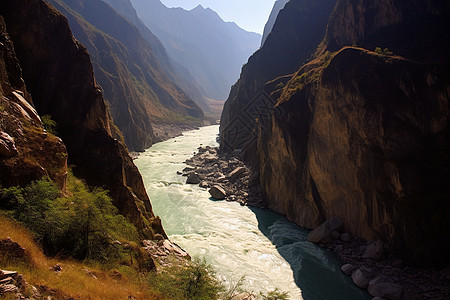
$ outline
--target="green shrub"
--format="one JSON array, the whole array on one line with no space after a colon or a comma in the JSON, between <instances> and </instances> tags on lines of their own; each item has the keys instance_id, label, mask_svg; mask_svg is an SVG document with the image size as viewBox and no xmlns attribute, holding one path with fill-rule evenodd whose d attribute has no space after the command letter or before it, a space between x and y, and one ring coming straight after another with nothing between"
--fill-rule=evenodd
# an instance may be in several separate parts
<instances>
[{"instance_id":1,"label":"green shrub","mask_svg":"<svg viewBox=\"0 0 450 300\"><path fill-rule=\"evenodd\" d=\"M41 243L46 253L51 255L64 254L80 259L90 259L99 261L114 260L120 259L127 251L112 242L116 240L138 240L138 234L134 226L119 214L107 192L99 188L90 189L81 181L69 174L69 191L72 195L68 197L59 197L57 187L48 179L43 179L32 183L25 188L15 187L0 190L0 207L9 210L9 214L33 232L37 241Z\"/></svg>"},{"instance_id":2,"label":"green shrub","mask_svg":"<svg viewBox=\"0 0 450 300\"><path fill-rule=\"evenodd\" d=\"M289 299L288 293L286 292L280 292L277 287L274 291L271 291L267 293L267 295L262 294L264 293L260 293L261 298L265 300L284 300Z\"/></svg>"},{"instance_id":3,"label":"green shrub","mask_svg":"<svg viewBox=\"0 0 450 300\"><path fill-rule=\"evenodd\" d=\"M165 295L168 299L205 300L218 299L220 292L224 289L218 281L212 268L203 261L190 262L186 267L171 267L166 269L162 272L149 278L150 283L160 294Z\"/></svg>"},{"instance_id":4,"label":"green shrub","mask_svg":"<svg viewBox=\"0 0 450 300\"><path fill-rule=\"evenodd\" d=\"M50 133L55 135L57 134L56 129L55 131L57 125L55 121L51 119L51 116L49 115L43 115L41 118L42 123L45 129Z\"/></svg>"}]
</instances>

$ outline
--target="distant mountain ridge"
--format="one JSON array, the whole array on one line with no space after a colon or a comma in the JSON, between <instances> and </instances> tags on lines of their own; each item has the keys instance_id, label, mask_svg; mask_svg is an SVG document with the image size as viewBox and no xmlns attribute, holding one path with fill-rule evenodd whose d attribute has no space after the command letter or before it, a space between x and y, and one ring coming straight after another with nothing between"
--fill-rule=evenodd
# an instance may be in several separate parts
<instances>
[{"instance_id":1,"label":"distant mountain ridge","mask_svg":"<svg viewBox=\"0 0 450 300\"><path fill-rule=\"evenodd\" d=\"M211 110L204 96L204 92L203 90L196 80L188 70L177 63L171 58L169 56L163 44L150 30L137 15L137 13L130 0L101 0L109 4L120 14L133 24L138 30L142 36L149 44L152 49L159 64L172 81L185 91L188 96L195 102L206 112L210 112Z\"/></svg>"},{"instance_id":2,"label":"distant mountain ridge","mask_svg":"<svg viewBox=\"0 0 450 300\"><path fill-rule=\"evenodd\" d=\"M207 97L219 100L226 100L231 86L238 79L240 70L249 57L259 46L261 37L259 34L247 32L231 22L224 22L215 11L198 6L190 11L179 8L168 8L158 0L145 1L141 0L131 0L139 16L153 33L162 41L170 56L179 64L188 69L203 89Z\"/></svg>"},{"instance_id":3,"label":"distant mountain ridge","mask_svg":"<svg viewBox=\"0 0 450 300\"><path fill-rule=\"evenodd\" d=\"M49 0L49 2L67 17L75 37L87 47L92 60L97 81L103 89L105 97L109 104L114 122L123 133L127 146L134 151L141 151L150 146L156 140L153 130L154 125L160 123L190 123L195 119L199 125L203 118L203 112L172 80L175 75L169 75L166 71L170 63L163 47L156 37L149 35L152 45L144 38L133 24L115 11L109 4L99 0Z\"/></svg>"}]
</instances>

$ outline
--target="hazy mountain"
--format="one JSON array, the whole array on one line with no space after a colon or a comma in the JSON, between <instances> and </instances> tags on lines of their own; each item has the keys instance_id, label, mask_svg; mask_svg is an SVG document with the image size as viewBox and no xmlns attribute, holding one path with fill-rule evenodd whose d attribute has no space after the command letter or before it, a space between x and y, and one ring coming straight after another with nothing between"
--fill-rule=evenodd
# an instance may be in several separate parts
<instances>
[{"instance_id":1,"label":"hazy mountain","mask_svg":"<svg viewBox=\"0 0 450 300\"><path fill-rule=\"evenodd\" d=\"M159 64L172 81L182 88L192 100L198 104L205 112L210 112L211 108L204 97L204 92L202 88L188 70L170 58L162 43L150 30L138 16L130 0L101 0L109 4L120 14L136 26L136 27L144 39L146 39L152 49L155 56Z\"/></svg>"},{"instance_id":2,"label":"hazy mountain","mask_svg":"<svg viewBox=\"0 0 450 300\"><path fill-rule=\"evenodd\" d=\"M261 42L261 46L263 46L265 41L272 30L273 27L275 23L277 17L280 11L281 10L285 7L286 3L290 1L288 0L277 0L274 4L274 5L268 20L264 28L264 30Z\"/></svg>"},{"instance_id":3,"label":"hazy mountain","mask_svg":"<svg viewBox=\"0 0 450 300\"><path fill-rule=\"evenodd\" d=\"M259 46L261 36L256 33L250 33L238 27L235 23L225 22L211 9L199 6L189 11L179 8L168 8L158 0L131 0L139 16L149 28L163 43L171 57L177 62L188 69L202 87L208 97L220 100L225 100L230 90L231 85L238 79L241 68L248 58Z\"/></svg>"},{"instance_id":4,"label":"hazy mountain","mask_svg":"<svg viewBox=\"0 0 450 300\"><path fill-rule=\"evenodd\" d=\"M73 33L76 38L87 47L92 60L97 81L103 90L110 107L111 113L115 123L123 133L127 144L130 149L140 151L154 143L153 125L161 123L167 124L192 122L192 119L198 119L199 123L203 117L203 111L174 83L161 65L168 64L167 59L158 59L164 56L164 49L155 37L153 48L142 36L133 24L119 14L108 4L99 0L50 0L48 1L67 17Z\"/></svg>"}]
</instances>

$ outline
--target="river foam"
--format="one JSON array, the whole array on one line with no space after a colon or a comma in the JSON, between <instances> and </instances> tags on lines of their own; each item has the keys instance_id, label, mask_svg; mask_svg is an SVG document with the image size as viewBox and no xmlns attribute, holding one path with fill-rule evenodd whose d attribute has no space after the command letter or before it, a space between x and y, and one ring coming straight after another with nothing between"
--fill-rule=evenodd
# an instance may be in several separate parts
<instances>
[{"instance_id":1,"label":"river foam","mask_svg":"<svg viewBox=\"0 0 450 300\"><path fill-rule=\"evenodd\" d=\"M306 241L308 232L289 222L283 217L271 211L240 206L237 202L215 201L210 199L207 190L194 185L185 185L186 178L175 174L186 166L183 162L190 157L200 145L217 146L216 139L219 126L210 126L187 132L182 136L156 144L140 155L135 162L141 173L155 213L161 217L165 229L171 240L189 252L191 256L203 258L216 269L218 278L231 286L245 275L244 289L257 293L270 291L276 288L289 293L291 299L368 299L367 294L355 287L349 278L341 273L339 263L330 253Z\"/></svg>"}]
</instances>

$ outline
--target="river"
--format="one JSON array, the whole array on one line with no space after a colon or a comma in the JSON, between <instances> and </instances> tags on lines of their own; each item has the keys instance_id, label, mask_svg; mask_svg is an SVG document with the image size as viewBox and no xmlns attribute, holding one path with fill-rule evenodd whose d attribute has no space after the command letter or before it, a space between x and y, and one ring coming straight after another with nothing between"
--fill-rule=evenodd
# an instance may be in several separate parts
<instances>
[{"instance_id":1,"label":"river","mask_svg":"<svg viewBox=\"0 0 450 300\"><path fill-rule=\"evenodd\" d=\"M237 202L215 201L211 200L206 189L197 186L185 184L186 178L175 174L186 166L183 162L192 156L200 145L217 146L216 138L219 126L210 126L187 132L182 136L156 144L141 154L135 162L141 173L155 213L161 217L166 232L171 240L180 245L193 257L203 258L216 269L218 278L230 286L245 276L244 289L255 293L271 291L276 288L289 293L290 299L304 299L308 300L323 299L344 300L371 299L366 292L356 287L349 278L340 271L340 264L333 254L305 240L309 232L289 222L282 216L268 210L257 209L240 206Z\"/></svg>"}]
</instances>

